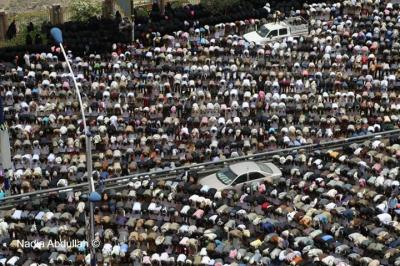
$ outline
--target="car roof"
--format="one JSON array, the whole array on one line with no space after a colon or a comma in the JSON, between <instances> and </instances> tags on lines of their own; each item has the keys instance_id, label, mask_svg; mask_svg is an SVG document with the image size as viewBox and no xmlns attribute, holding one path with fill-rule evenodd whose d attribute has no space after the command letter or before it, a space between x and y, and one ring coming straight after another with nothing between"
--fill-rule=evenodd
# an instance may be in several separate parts
<instances>
[{"instance_id":1,"label":"car roof","mask_svg":"<svg viewBox=\"0 0 400 266\"><path fill-rule=\"evenodd\" d=\"M284 28L286 28L288 25L285 23L282 22L278 23L268 23L263 25L266 27L270 30L278 30Z\"/></svg>"},{"instance_id":2,"label":"car roof","mask_svg":"<svg viewBox=\"0 0 400 266\"><path fill-rule=\"evenodd\" d=\"M240 175L248 172L249 171L260 171L262 172L258 164L254 162L248 161L244 161L246 162L235 163L237 164L230 165L230 168L235 174Z\"/></svg>"}]
</instances>

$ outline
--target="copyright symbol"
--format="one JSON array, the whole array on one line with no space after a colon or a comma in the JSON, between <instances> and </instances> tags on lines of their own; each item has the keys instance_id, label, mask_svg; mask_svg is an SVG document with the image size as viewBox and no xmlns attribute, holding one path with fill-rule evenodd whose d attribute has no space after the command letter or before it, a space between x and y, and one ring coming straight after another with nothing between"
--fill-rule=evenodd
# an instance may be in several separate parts
<instances>
[{"instance_id":1,"label":"copyright symbol","mask_svg":"<svg viewBox=\"0 0 400 266\"><path fill-rule=\"evenodd\" d=\"M98 240L92 240L92 246L93 248L97 248L100 247L101 242Z\"/></svg>"}]
</instances>

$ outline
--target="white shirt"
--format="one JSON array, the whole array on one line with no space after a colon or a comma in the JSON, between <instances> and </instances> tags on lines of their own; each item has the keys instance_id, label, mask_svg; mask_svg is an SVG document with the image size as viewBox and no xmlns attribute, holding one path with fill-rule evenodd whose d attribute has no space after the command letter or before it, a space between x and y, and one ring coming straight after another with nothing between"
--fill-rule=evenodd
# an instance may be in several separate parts
<instances>
[{"instance_id":1,"label":"white shirt","mask_svg":"<svg viewBox=\"0 0 400 266\"><path fill-rule=\"evenodd\" d=\"M105 244L104 245L102 251L104 256L110 256L113 248L112 249L112 245L108 243L107 243Z\"/></svg>"}]
</instances>

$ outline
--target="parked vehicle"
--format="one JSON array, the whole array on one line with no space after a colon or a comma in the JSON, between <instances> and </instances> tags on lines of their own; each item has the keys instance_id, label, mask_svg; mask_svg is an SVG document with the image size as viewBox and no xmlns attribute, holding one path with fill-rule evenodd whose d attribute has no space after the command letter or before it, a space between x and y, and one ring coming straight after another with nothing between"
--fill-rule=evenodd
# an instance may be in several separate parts
<instances>
[{"instance_id":1,"label":"parked vehicle","mask_svg":"<svg viewBox=\"0 0 400 266\"><path fill-rule=\"evenodd\" d=\"M268 23L261 26L258 30L248 33L243 36L245 40L249 42L253 42L257 44L263 44L279 40L284 38L291 37L298 37L308 35L309 31L308 24L303 18L299 17L291 17L283 22L273 23Z\"/></svg>"},{"instance_id":2,"label":"parked vehicle","mask_svg":"<svg viewBox=\"0 0 400 266\"><path fill-rule=\"evenodd\" d=\"M236 189L240 189L244 184L248 184L250 183L268 181L272 183L278 180L282 175L282 173L279 168L272 163L254 162L246 161L234 164L233 164L219 171L200 180L200 184L209 186L210 187L219 190L227 189L231 188Z\"/></svg>"}]
</instances>

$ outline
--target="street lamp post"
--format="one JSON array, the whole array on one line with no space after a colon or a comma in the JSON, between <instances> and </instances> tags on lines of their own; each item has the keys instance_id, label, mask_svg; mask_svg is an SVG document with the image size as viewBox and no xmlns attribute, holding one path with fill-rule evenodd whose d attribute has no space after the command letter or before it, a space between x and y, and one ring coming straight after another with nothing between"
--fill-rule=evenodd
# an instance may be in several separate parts
<instances>
[{"instance_id":1,"label":"street lamp post","mask_svg":"<svg viewBox=\"0 0 400 266\"><path fill-rule=\"evenodd\" d=\"M92 174L93 170L92 165L91 135L87 127L86 122L85 113L80 91L76 81L75 77L64 48L62 42L63 44L62 31L58 28L51 28L51 34L56 43L60 46L62 53L64 57L70 73L72 77L74 85L78 99L80 107L84 130L86 146L86 152L87 174L88 183L89 189L89 203L90 207L89 214L89 236L88 243L90 254L91 266L96 266L95 252L95 248L93 244L95 239L94 226L94 202L97 202L101 200L101 197L99 193L95 191L94 181Z\"/></svg>"}]
</instances>

